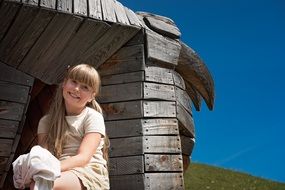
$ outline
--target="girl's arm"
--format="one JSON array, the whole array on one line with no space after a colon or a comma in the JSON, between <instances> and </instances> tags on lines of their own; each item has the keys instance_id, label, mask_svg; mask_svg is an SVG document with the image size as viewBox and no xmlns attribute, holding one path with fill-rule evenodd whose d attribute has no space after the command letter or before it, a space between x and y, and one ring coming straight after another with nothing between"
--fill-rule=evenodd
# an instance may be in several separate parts
<instances>
[{"instance_id":1,"label":"girl's arm","mask_svg":"<svg viewBox=\"0 0 285 190\"><path fill-rule=\"evenodd\" d=\"M76 167L82 167L88 164L100 143L101 138L101 134L99 133L93 132L91 133L87 133L84 137L80 145L77 155L70 157L62 161L61 162L61 172L66 171Z\"/></svg>"},{"instance_id":2,"label":"girl's arm","mask_svg":"<svg viewBox=\"0 0 285 190\"><path fill-rule=\"evenodd\" d=\"M38 145L39 145L44 148L47 149L48 149L48 146L46 142L47 138L47 134L45 133L41 133L37 135L38 141Z\"/></svg>"}]
</instances>

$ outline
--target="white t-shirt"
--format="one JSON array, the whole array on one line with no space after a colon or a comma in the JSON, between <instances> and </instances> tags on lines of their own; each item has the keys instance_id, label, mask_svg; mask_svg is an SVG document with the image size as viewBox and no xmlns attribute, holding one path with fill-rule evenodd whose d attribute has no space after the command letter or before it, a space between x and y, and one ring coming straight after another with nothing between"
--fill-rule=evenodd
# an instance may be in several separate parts
<instances>
[{"instance_id":1,"label":"white t-shirt","mask_svg":"<svg viewBox=\"0 0 285 190\"><path fill-rule=\"evenodd\" d=\"M73 116L66 116L66 120L69 126L69 131L67 138L64 143L63 146L62 154L59 160L65 159L71 156L75 156L77 153L82 140L85 134L92 132L97 132L104 136L105 136L105 127L103 115L90 107L86 107L79 115ZM88 165L92 165L92 163L97 163L101 164L106 165L106 161L103 157L102 149L104 144L104 138L101 138L100 143L95 153L91 159ZM48 117L46 114L40 121L38 127L38 134L43 133L48 133L49 128L48 125Z\"/></svg>"}]
</instances>

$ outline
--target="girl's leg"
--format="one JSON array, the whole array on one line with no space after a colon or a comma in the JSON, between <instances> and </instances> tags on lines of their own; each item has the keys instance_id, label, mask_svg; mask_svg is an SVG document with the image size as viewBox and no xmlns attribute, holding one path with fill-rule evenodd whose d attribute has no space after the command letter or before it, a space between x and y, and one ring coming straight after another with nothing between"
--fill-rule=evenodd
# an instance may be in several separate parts
<instances>
[{"instance_id":1,"label":"girl's leg","mask_svg":"<svg viewBox=\"0 0 285 190\"><path fill-rule=\"evenodd\" d=\"M66 171L61 173L61 177L56 179L55 181L53 190L83 190L85 189L78 177L73 173L69 171Z\"/></svg>"}]
</instances>

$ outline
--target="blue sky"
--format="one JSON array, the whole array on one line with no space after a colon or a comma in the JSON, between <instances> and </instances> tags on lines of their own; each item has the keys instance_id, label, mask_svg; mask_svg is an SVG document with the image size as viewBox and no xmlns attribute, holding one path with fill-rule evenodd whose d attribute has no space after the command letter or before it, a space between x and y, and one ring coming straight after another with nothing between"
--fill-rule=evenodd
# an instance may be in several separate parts
<instances>
[{"instance_id":1,"label":"blue sky","mask_svg":"<svg viewBox=\"0 0 285 190\"><path fill-rule=\"evenodd\" d=\"M215 82L216 97L214 111L209 111L204 103L200 112L194 112L194 117L196 128L196 144L192 157L193 161L218 166L248 173L257 176L278 181L285 182L285 119L284 115L285 103L285 84L285 34L285 1L279 0L182 0L175 1L165 0L146 0L142 1L126 0L118 0L123 4L135 11L144 11L166 16L174 20L182 34L182 40L196 51L204 61L211 72Z\"/></svg>"}]
</instances>

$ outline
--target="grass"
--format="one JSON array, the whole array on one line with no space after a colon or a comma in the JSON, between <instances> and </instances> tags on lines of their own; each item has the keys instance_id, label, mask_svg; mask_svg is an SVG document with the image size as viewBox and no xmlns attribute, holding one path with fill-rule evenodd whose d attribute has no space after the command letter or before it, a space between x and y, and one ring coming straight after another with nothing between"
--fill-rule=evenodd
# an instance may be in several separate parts
<instances>
[{"instance_id":1,"label":"grass","mask_svg":"<svg viewBox=\"0 0 285 190\"><path fill-rule=\"evenodd\" d=\"M285 190L285 184L272 181L256 177L243 173L207 165L195 163L191 163L190 166L186 172L184 177L185 185L185 190Z\"/></svg>"}]
</instances>

